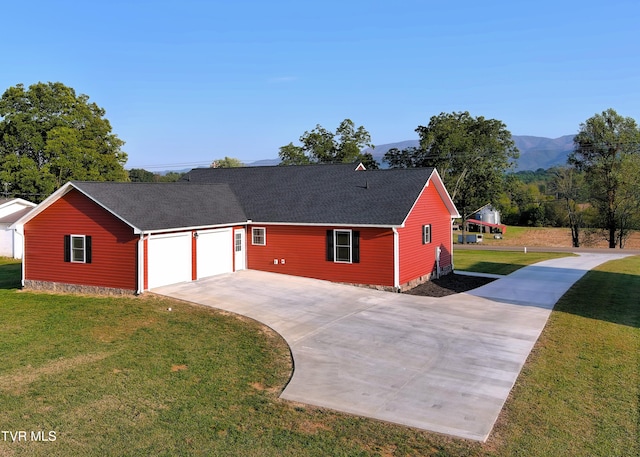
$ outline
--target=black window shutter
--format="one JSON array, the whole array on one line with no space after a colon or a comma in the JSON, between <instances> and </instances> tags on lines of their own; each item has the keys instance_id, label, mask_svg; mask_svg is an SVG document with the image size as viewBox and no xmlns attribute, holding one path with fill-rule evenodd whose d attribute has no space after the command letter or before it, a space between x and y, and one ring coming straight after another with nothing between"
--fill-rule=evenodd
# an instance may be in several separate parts
<instances>
[{"instance_id":1,"label":"black window shutter","mask_svg":"<svg viewBox=\"0 0 640 457\"><path fill-rule=\"evenodd\" d=\"M352 263L359 263L360 261L360 232L358 231L353 231L352 234Z\"/></svg>"},{"instance_id":2,"label":"black window shutter","mask_svg":"<svg viewBox=\"0 0 640 457\"><path fill-rule=\"evenodd\" d=\"M69 235L64 235L64 262L70 262L71 260L71 236Z\"/></svg>"},{"instance_id":3,"label":"black window shutter","mask_svg":"<svg viewBox=\"0 0 640 457\"><path fill-rule=\"evenodd\" d=\"M92 243L91 236L85 236L85 262L87 263L91 263L92 259Z\"/></svg>"},{"instance_id":4,"label":"black window shutter","mask_svg":"<svg viewBox=\"0 0 640 457\"><path fill-rule=\"evenodd\" d=\"M334 261L334 237L333 230L327 230L326 233L326 260L329 261Z\"/></svg>"}]
</instances>

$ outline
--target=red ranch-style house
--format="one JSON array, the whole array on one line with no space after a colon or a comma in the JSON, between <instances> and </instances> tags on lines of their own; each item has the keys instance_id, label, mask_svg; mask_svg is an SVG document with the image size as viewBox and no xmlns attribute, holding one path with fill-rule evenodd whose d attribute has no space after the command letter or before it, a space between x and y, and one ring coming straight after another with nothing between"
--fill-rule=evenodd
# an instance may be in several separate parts
<instances>
[{"instance_id":1,"label":"red ranch-style house","mask_svg":"<svg viewBox=\"0 0 640 457\"><path fill-rule=\"evenodd\" d=\"M141 293L160 286L246 269L252 269L393 290L404 290L453 269L452 219L460 217L437 171L432 168L412 169L366 170L359 164L331 165L193 169L178 183L68 182L13 226L24 236L23 285L28 288L111 293Z\"/></svg>"}]
</instances>

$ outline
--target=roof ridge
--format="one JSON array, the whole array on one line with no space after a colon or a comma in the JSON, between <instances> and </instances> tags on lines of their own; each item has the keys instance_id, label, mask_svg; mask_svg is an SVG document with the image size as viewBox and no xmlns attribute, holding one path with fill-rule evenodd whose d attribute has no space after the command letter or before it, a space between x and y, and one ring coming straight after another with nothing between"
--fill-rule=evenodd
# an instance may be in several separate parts
<instances>
[{"instance_id":1,"label":"roof ridge","mask_svg":"<svg viewBox=\"0 0 640 457\"><path fill-rule=\"evenodd\" d=\"M226 183L199 182L183 181L159 182L143 182L121 181L69 181L74 185L91 184L106 185L104 184L123 185L179 185L183 186L194 185L204 185L208 186L215 185L226 185Z\"/></svg>"}]
</instances>

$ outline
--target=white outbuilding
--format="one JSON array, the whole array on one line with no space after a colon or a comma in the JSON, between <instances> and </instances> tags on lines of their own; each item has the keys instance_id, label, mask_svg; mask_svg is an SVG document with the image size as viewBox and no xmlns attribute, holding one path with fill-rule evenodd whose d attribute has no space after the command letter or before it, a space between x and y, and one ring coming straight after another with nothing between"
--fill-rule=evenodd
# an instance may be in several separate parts
<instances>
[{"instance_id":1,"label":"white outbuilding","mask_svg":"<svg viewBox=\"0 0 640 457\"><path fill-rule=\"evenodd\" d=\"M23 249L23 241L18 231L9 227L33 209L37 204L18 198L0 198L0 257L10 257L18 259L22 259Z\"/></svg>"}]
</instances>

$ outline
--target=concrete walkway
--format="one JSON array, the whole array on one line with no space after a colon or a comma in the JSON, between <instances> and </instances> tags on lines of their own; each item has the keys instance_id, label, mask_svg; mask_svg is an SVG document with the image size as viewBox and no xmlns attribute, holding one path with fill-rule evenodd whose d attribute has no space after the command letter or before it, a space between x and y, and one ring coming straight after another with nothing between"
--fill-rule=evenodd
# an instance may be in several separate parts
<instances>
[{"instance_id":1,"label":"concrete walkway","mask_svg":"<svg viewBox=\"0 0 640 457\"><path fill-rule=\"evenodd\" d=\"M245 315L266 324L283 336L291 348L295 367L293 376L280 397L285 399L474 440L486 441L528 355L540 334L556 301L588 270L602 263L625 256L624 254L589 254L547 261L525 268L471 292L440 298L422 297L384 292L342 285L316 280L249 270L156 289L157 293Z\"/></svg>"}]
</instances>

